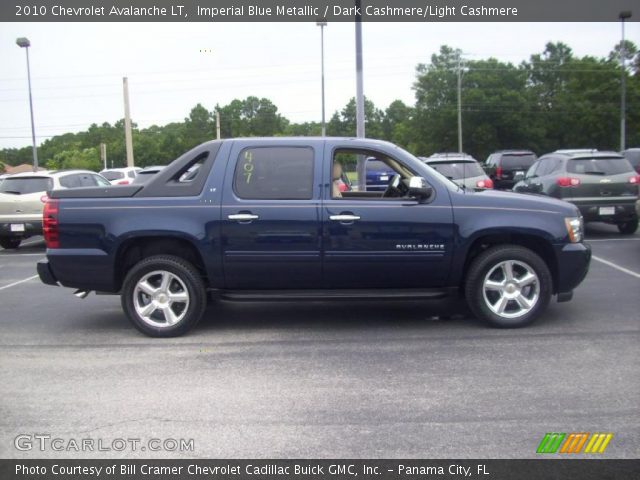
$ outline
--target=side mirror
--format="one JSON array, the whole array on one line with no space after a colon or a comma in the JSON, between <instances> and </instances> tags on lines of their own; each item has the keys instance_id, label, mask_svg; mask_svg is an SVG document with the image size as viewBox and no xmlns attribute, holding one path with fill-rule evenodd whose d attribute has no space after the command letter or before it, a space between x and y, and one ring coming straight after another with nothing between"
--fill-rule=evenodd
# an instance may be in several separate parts
<instances>
[{"instance_id":1,"label":"side mirror","mask_svg":"<svg viewBox=\"0 0 640 480\"><path fill-rule=\"evenodd\" d=\"M520 172L519 172L515 174L514 175L513 179L515 182L519 182L525 179L525 174Z\"/></svg>"},{"instance_id":2,"label":"side mirror","mask_svg":"<svg viewBox=\"0 0 640 480\"><path fill-rule=\"evenodd\" d=\"M412 196L422 200L428 199L433 193L433 189L426 181L423 177L414 176L409 179L409 194Z\"/></svg>"}]
</instances>

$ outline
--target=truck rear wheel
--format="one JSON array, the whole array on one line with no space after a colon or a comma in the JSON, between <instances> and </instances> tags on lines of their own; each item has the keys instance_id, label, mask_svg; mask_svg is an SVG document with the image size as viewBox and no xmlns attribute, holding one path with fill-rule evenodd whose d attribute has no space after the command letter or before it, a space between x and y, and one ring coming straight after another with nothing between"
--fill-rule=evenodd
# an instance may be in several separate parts
<instances>
[{"instance_id":1,"label":"truck rear wheel","mask_svg":"<svg viewBox=\"0 0 640 480\"><path fill-rule=\"evenodd\" d=\"M136 328L147 335L154 337L172 337L184 334L196 325L203 315L207 302L206 290L203 280L195 267L182 258L166 255L158 255L143 259L131 268L124 281L121 296L122 307L130 320Z\"/></svg>"},{"instance_id":2,"label":"truck rear wheel","mask_svg":"<svg viewBox=\"0 0 640 480\"><path fill-rule=\"evenodd\" d=\"M7 237L0 237L0 246L1 246L5 249L17 249L19 246L21 242L21 238Z\"/></svg>"},{"instance_id":3,"label":"truck rear wheel","mask_svg":"<svg viewBox=\"0 0 640 480\"><path fill-rule=\"evenodd\" d=\"M502 328L516 328L525 326L531 323L547 308L552 292L552 278L546 263L537 254L526 248L513 245L502 245L489 248L475 259L468 270L465 285L465 294L470 308L477 317L492 326Z\"/></svg>"},{"instance_id":4,"label":"truck rear wheel","mask_svg":"<svg viewBox=\"0 0 640 480\"><path fill-rule=\"evenodd\" d=\"M638 228L639 220L637 217L633 219L626 222L620 223L616 225L620 233L626 235L631 235L635 233Z\"/></svg>"}]
</instances>

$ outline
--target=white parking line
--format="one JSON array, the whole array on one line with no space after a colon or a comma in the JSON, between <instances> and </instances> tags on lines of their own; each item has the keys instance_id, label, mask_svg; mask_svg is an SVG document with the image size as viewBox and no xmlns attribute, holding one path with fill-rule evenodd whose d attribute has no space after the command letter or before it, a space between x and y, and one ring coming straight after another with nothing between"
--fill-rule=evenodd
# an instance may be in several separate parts
<instances>
[{"instance_id":1,"label":"white parking line","mask_svg":"<svg viewBox=\"0 0 640 480\"><path fill-rule=\"evenodd\" d=\"M25 279L17 281L7 285L0 287L0 291L3 290L7 289L12 287L29 281L38 278L38 275L34 275Z\"/></svg>"},{"instance_id":2,"label":"white parking line","mask_svg":"<svg viewBox=\"0 0 640 480\"><path fill-rule=\"evenodd\" d=\"M623 272L640 279L640 273L635 272L631 270L625 268L614 263L594 255L592 257L593 259L609 266Z\"/></svg>"},{"instance_id":3,"label":"white parking line","mask_svg":"<svg viewBox=\"0 0 640 480\"><path fill-rule=\"evenodd\" d=\"M599 242L620 241L640 241L640 238L610 238L608 239L585 239L585 242L589 243L592 242Z\"/></svg>"}]
</instances>

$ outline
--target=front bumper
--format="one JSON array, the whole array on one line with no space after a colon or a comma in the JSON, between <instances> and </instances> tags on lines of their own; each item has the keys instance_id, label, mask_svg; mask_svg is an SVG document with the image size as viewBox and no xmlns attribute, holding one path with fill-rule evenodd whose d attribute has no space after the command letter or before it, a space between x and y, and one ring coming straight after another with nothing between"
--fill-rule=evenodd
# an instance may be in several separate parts
<instances>
[{"instance_id":1,"label":"front bumper","mask_svg":"<svg viewBox=\"0 0 640 480\"><path fill-rule=\"evenodd\" d=\"M0 236L4 237L25 238L37 235L41 235L43 231L42 226L42 220L22 220L8 221L3 219L0 223ZM12 225L23 225L24 229L23 231L18 231L12 230Z\"/></svg>"},{"instance_id":2,"label":"front bumper","mask_svg":"<svg viewBox=\"0 0 640 480\"><path fill-rule=\"evenodd\" d=\"M565 293L570 292L582 282L588 273L591 259L591 249L590 245L582 243L572 243L568 244L556 246L557 272L556 293Z\"/></svg>"}]
</instances>

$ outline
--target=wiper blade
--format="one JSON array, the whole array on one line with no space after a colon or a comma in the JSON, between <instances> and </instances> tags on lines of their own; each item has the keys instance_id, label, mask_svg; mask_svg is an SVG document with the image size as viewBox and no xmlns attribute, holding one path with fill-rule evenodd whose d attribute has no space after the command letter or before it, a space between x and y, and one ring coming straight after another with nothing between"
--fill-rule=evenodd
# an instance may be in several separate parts
<instances>
[{"instance_id":1,"label":"wiper blade","mask_svg":"<svg viewBox=\"0 0 640 480\"><path fill-rule=\"evenodd\" d=\"M601 171L585 171L584 174L593 175L605 175L605 172Z\"/></svg>"},{"instance_id":2,"label":"wiper blade","mask_svg":"<svg viewBox=\"0 0 640 480\"><path fill-rule=\"evenodd\" d=\"M0 192L0 193L11 194L19 195L22 193L18 191L2 191L4 192Z\"/></svg>"}]
</instances>

